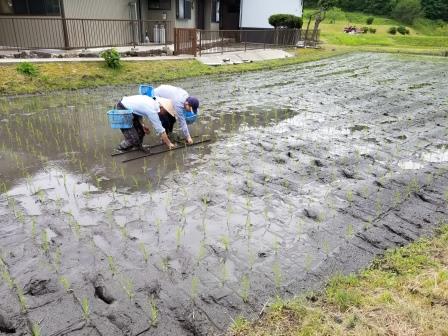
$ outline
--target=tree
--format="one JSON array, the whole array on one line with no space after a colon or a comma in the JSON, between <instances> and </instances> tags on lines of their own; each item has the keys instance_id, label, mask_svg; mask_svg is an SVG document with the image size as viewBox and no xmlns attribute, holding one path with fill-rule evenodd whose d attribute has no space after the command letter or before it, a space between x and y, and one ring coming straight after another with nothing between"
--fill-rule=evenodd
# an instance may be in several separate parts
<instances>
[{"instance_id":1,"label":"tree","mask_svg":"<svg viewBox=\"0 0 448 336\"><path fill-rule=\"evenodd\" d=\"M363 9L361 9L365 12L374 14L379 15L388 15L396 5L396 0L365 0L365 5Z\"/></svg>"},{"instance_id":2,"label":"tree","mask_svg":"<svg viewBox=\"0 0 448 336\"><path fill-rule=\"evenodd\" d=\"M319 0L318 2L318 6L319 10L312 14L311 15L308 24L307 29L307 33L309 28L310 22L313 16L315 17L315 21L312 35L311 40L314 44L315 43L317 39L317 34L320 23L325 20L326 14L329 9L335 5L336 1L337 0ZM305 47L306 45L306 38L305 40Z\"/></svg>"},{"instance_id":3,"label":"tree","mask_svg":"<svg viewBox=\"0 0 448 336\"><path fill-rule=\"evenodd\" d=\"M392 12L392 16L399 21L409 24L413 24L414 20L422 15L422 10L420 0L399 0Z\"/></svg>"},{"instance_id":4,"label":"tree","mask_svg":"<svg viewBox=\"0 0 448 336\"><path fill-rule=\"evenodd\" d=\"M335 1L334 5L348 11L361 11L365 9L366 5L366 0L339 0Z\"/></svg>"},{"instance_id":5,"label":"tree","mask_svg":"<svg viewBox=\"0 0 448 336\"><path fill-rule=\"evenodd\" d=\"M421 0L421 4L425 17L426 17L433 20L440 19L447 21L448 21L448 1L444 0Z\"/></svg>"},{"instance_id":6,"label":"tree","mask_svg":"<svg viewBox=\"0 0 448 336\"><path fill-rule=\"evenodd\" d=\"M313 8L317 7L318 0L304 0L303 3L303 7L309 8Z\"/></svg>"}]
</instances>

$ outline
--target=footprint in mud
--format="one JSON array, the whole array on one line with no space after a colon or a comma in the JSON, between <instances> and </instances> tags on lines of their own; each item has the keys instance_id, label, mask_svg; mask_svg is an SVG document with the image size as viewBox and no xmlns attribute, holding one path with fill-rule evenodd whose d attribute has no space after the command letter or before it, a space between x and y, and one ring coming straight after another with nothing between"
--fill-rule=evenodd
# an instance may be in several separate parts
<instances>
[{"instance_id":1,"label":"footprint in mud","mask_svg":"<svg viewBox=\"0 0 448 336\"><path fill-rule=\"evenodd\" d=\"M54 293L58 291L58 286L54 284L54 282L50 279L47 278L43 279L32 279L25 285L24 290L24 294L30 295L33 296L39 296Z\"/></svg>"},{"instance_id":2,"label":"footprint in mud","mask_svg":"<svg viewBox=\"0 0 448 336\"><path fill-rule=\"evenodd\" d=\"M16 328L13 323L7 316L6 312L0 309L0 333L12 334L16 332Z\"/></svg>"},{"instance_id":3,"label":"footprint in mud","mask_svg":"<svg viewBox=\"0 0 448 336\"><path fill-rule=\"evenodd\" d=\"M103 278L100 274L95 281L94 283L95 295L97 297L107 304L112 304L115 300L115 299L112 295L109 290L106 286Z\"/></svg>"}]
</instances>

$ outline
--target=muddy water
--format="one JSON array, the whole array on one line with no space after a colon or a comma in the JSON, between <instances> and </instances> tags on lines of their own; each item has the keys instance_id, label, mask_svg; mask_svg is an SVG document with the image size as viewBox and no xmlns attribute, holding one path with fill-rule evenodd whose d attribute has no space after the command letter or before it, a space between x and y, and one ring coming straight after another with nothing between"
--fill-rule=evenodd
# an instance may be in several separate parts
<instances>
[{"instance_id":1,"label":"muddy water","mask_svg":"<svg viewBox=\"0 0 448 336\"><path fill-rule=\"evenodd\" d=\"M201 122L192 128L192 135L211 135L213 142L126 164L122 164L123 157L109 157L113 147L121 140L121 134L108 128L105 113L116 100L137 90L135 85L32 97L4 98L0 110L0 186L2 193L0 200L0 242L3 277L13 279L0 284L1 314L10 325L1 327L22 335L35 323L40 323L44 335L204 335L222 333L237 315L255 317L271 297L296 295L319 287L335 272L347 273L361 268L386 248L403 245L434 230L446 218L448 193L447 81L448 63L440 58L403 58L387 55L359 54L280 69L247 74L203 78L175 83L203 100ZM150 136L145 143L154 145L159 140Z\"/></svg>"}]
</instances>

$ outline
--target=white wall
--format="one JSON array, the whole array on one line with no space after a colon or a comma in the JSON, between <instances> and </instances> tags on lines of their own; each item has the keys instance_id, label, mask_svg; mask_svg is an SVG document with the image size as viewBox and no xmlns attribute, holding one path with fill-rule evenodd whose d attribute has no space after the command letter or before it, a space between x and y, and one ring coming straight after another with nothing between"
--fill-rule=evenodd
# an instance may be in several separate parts
<instances>
[{"instance_id":1,"label":"white wall","mask_svg":"<svg viewBox=\"0 0 448 336\"><path fill-rule=\"evenodd\" d=\"M240 26L246 28L273 28L269 25L268 18L273 14L290 14L302 17L302 1L300 0L241 0L241 19Z\"/></svg>"}]
</instances>

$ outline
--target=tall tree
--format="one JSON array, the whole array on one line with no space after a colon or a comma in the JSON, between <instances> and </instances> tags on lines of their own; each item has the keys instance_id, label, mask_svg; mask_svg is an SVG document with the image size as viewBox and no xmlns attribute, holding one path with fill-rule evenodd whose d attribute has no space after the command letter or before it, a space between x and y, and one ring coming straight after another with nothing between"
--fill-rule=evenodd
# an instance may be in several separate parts
<instances>
[{"instance_id":1,"label":"tall tree","mask_svg":"<svg viewBox=\"0 0 448 336\"><path fill-rule=\"evenodd\" d=\"M421 5L424 12L425 17L429 18L430 19L441 19L447 21L448 21L448 1L446 0L421 0Z\"/></svg>"},{"instance_id":2,"label":"tall tree","mask_svg":"<svg viewBox=\"0 0 448 336\"><path fill-rule=\"evenodd\" d=\"M370 13L378 15L386 15L390 14L393 8L395 8L397 0L365 0L365 5L363 9L364 12Z\"/></svg>"},{"instance_id":3,"label":"tall tree","mask_svg":"<svg viewBox=\"0 0 448 336\"><path fill-rule=\"evenodd\" d=\"M315 17L315 21L312 35L311 40L314 44L315 43L317 39L317 35L320 23L325 20L326 14L329 9L335 5L335 0L319 0L318 3L318 10L315 14L314 12Z\"/></svg>"},{"instance_id":4,"label":"tall tree","mask_svg":"<svg viewBox=\"0 0 448 336\"><path fill-rule=\"evenodd\" d=\"M395 7L392 11L392 16L399 21L403 22L407 24L413 24L414 20L422 15L422 10L420 0L399 0Z\"/></svg>"}]
</instances>

